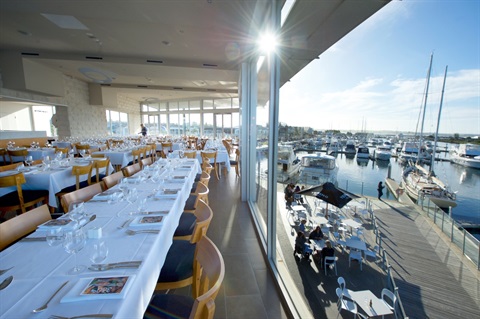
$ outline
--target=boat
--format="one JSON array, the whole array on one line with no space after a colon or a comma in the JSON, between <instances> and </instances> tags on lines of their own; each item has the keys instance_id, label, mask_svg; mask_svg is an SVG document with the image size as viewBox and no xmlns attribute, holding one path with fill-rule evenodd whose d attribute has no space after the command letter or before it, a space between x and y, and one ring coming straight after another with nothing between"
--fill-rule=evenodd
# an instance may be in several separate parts
<instances>
[{"instance_id":1,"label":"boat","mask_svg":"<svg viewBox=\"0 0 480 319\"><path fill-rule=\"evenodd\" d=\"M327 153L329 154L341 152L342 148L341 144L336 140L331 140L331 142L328 146L327 149Z\"/></svg>"},{"instance_id":2,"label":"boat","mask_svg":"<svg viewBox=\"0 0 480 319\"><path fill-rule=\"evenodd\" d=\"M457 147L451 151L450 157L452 162L467 167L473 168L480 169L480 145L471 144L470 142L466 144L462 144Z\"/></svg>"},{"instance_id":3,"label":"boat","mask_svg":"<svg viewBox=\"0 0 480 319\"><path fill-rule=\"evenodd\" d=\"M277 175L277 182L284 183L290 180L298 174L300 167L300 160L296 157L293 146L285 144L278 145Z\"/></svg>"},{"instance_id":4,"label":"boat","mask_svg":"<svg viewBox=\"0 0 480 319\"><path fill-rule=\"evenodd\" d=\"M369 149L366 145L359 145L357 149L357 158L365 158L369 159L370 156Z\"/></svg>"},{"instance_id":5,"label":"boat","mask_svg":"<svg viewBox=\"0 0 480 319\"><path fill-rule=\"evenodd\" d=\"M406 163L410 161L417 162L417 161L422 162L426 162L429 157L428 152L427 154L426 149L424 146L420 147L420 142L416 141L405 141L398 155L398 158L402 161Z\"/></svg>"},{"instance_id":6,"label":"boat","mask_svg":"<svg viewBox=\"0 0 480 319\"><path fill-rule=\"evenodd\" d=\"M420 199L427 198L429 199L439 207L446 210L450 207L456 207L456 193L452 192L442 181L435 176L434 169L435 160L432 160L431 162L429 171L421 166L418 157L415 165L411 164L402 172L402 184L408 195L410 197L418 203ZM447 72L447 67L445 73L437 123L437 129L435 135L435 139L433 152L433 156L435 155L440 118ZM423 113L425 113L429 82L433 56L431 56L430 65L428 73L424 104L424 109ZM422 132L420 136L422 136L423 130L423 121L422 123Z\"/></svg>"},{"instance_id":7,"label":"boat","mask_svg":"<svg viewBox=\"0 0 480 319\"><path fill-rule=\"evenodd\" d=\"M326 182L330 182L336 184L336 180L338 171L338 165L336 161L335 157L328 155L317 153L318 154L307 155L303 156L301 160L300 172L299 179L299 183L309 186L312 186L322 184Z\"/></svg>"},{"instance_id":8,"label":"boat","mask_svg":"<svg viewBox=\"0 0 480 319\"><path fill-rule=\"evenodd\" d=\"M345 147L344 153L347 154L355 154L356 152L355 144L354 140L347 140Z\"/></svg>"},{"instance_id":9,"label":"boat","mask_svg":"<svg viewBox=\"0 0 480 319\"><path fill-rule=\"evenodd\" d=\"M385 161L389 161L392 155L391 149L392 148L383 144L381 145L377 145L376 149L374 151L374 156L375 160Z\"/></svg>"}]
</instances>

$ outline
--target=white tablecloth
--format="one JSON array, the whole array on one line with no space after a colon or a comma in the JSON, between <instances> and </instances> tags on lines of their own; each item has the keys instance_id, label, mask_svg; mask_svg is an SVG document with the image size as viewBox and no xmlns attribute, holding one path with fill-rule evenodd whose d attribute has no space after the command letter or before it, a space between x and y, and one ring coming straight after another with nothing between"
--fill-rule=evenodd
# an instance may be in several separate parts
<instances>
[{"instance_id":1,"label":"white tablecloth","mask_svg":"<svg viewBox=\"0 0 480 319\"><path fill-rule=\"evenodd\" d=\"M22 190L49 190L49 205L53 207L58 207L55 194L64 188L71 186L76 184L76 177L71 173L73 168L69 167L70 168L49 169L46 171L42 171L38 169L30 172L24 172L26 183L22 185ZM6 188L0 188L0 196L1 196L16 189L13 187ZM82 165L82 161L78 160L71 164ZM115 171L114 170L112 165L109 166L109 174ZM80 177L80 181L85 181L87 177L86 175ZM91 176L95 173L94 169ZM104 167L101 171L105 171Z\"/></svg>"},{"instance_id":2,"label":"white tablecloth","mask_svg":"<svg viewBox=\"0 0 480 319\"><path fill-rule=\"evenodd\" d=\"M35 160L43 159L44 156L50 156L51 159L53 159L55 155L55 149L53 148L28 148L27 151L29 156L32 156L32 159ZM24 161L24 158L20 156L13 156L13 162L17 162Z\"/></svg>"},{"instance_id":3,"label":"white tablecloth","mask_svg":"<svg viewBox=\"0 0 480 319\"><path fill-rule=\"evenodd\" d=\"M49 247L46 242L31 242L21 241L0 253L0 268L15 267L0 277L0 281L10 275L14 275L14 280L7 288L0 291L0 318L48 318L51 314L69 316L85 314L114 314L114 318L142 318L154 290L159 274L164 262L186 200L189 195L194 178L198 170L198 162L190 161L192 168L175 170L175 175L184 174L187 178L176 184L181 190L176 198L155 200L151 197L153 189L160 186L147 181L140 184L130 184L138 189L140 198L148 197L147 210L167 210L159 234L139 234L132 236L126 235L125 230L117 228L131 217L121 215L135 209L136 205L125 202L110 204L103 202L87 202L84 207L91 214L96 214L97 218L85 227L87 230L94 227L102 227L103 239L110 250L105 263L123 261L142 260L142 265L137 269L120 269L98 272L88 270L78 275L68 275L67 272L75 265L74 256L67 254L61 246ZM134 276L131 286L123 299L94 300L60 303L60 301L80 279L85 278L121 276L120 275ZM78 253L78 264L91 265L89 258L93 239L88 239L85 248ZM40 314L34 314L31 310L42 305L65 281L69 282L52 300L45 311ZM41 235L39 230L31 236Z\"/></svg>"},{"instance_id":4,"label":"white tablecloth","mask_svg":"<svg viewBox=\"0 0 480 319\"><path fill-rule=\"evenodd\" d=\"M94 152L93 154L103 154L110 159L111 164L116 166L120 166L122 168L128 165L128 163L132 162L133 160L132 150L118 151L107 150L105 151Z\"/></svg>"},{"instance_id":5,"label":"white tablecloth","mask_svg":"<svg viewBox=\"0 0 480 319\"><path fill-rule=\"evenodd\" d=\"M181 145L183 144L181 143L172 143L172 150L179 150ZM157 151L161 151L163 148L162 149L162 144L160 143L156 143L156 149Z\"/></svg>"},{"instance_id":6,"label":"white tablecloth","mask_svg":"<svg viewBox=\"0 0 480 319\"><path fill-rule=\"evenodd\" d=\"M217 153L217 163L220 163L226 167L227 171L230 171L231 167L230 164L230 160L228 152L225 150L218 150ZM197 151L196 157L200 164L202 163L201 151ZM174 157L178 157L178 150L173 152ZM210 163L212 164L214 163L214 159L210 159Z\"/></svg>"}]
</instances>

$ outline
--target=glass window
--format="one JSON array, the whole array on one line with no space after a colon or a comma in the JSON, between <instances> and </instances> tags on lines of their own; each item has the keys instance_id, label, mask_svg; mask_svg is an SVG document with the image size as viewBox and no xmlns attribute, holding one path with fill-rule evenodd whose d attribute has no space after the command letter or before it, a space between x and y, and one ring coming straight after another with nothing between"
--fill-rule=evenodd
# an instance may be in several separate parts
<instances>
[{"instance_id":1,"label":"glass window","mask_svg":"<svg viewBox=\"0 0 480 319\"><path fill-rule=\"evenodd\" d=\"M127 113L119 112L111 110L106 110L107 128L109 135L118 136L124 136L129 134L128 123L128 115Z\"/></svg>"},{"instance_id":2,"label":"glass window","mask_svg":"<svg viewBox=\"0 0 480 319\"><path fill-rule=\"evenodd\" d=\"M218 99L214 100L214 103L215 109L227 109L232 108L232 102L230 98L226 99Z\"/></svg>"},{"instance_id":3,"label":"glass window","mask_svg":"<svg viewBox=\"0 0 480 319\"><path fill-rule=\"evenodd\" d=\"M208 137L213 138L213 113L204 113L203 116L203 135Z\"/></svg>"},{"instance_id":4,"label":"glass window","mask_svg":"<svg viewBox=\"0 0 480 319\"><path fill-rule=\"evenodd\" d=\"M33 105L32 108L34 131L45 131L48 136L56 136L56 128L52 125L51 120L52 117L55 112L55 107L51 106L39 105Z\"/></svg>"},{"instance_id":5,"label":"glass window","mask_svg":"<svg viewBox=\"0 0 480 319\"><path fill-rule=\"evenodd\" d=\"M192 110L200 110L200 102L199 100L195 100L193 101L189 101L189 109Z\"/></svg>"},{"instance_id":6,"label":"glass window","mask_svg":"<svg viewBox=\"0 0 480 319\"><path fill-rule=\"evenodd\" d=\"M180 132L181 130L181 126L178 113L174 114L169 114L169 135L172 135L177 136L181 134Z\"/></svg>"},{"instance_id":7,"label":"glass window","mask_svg":"<svg viewBox=\"0 0 480 319\"><path fill-rule=\"evenodd\" d=\"M168 110L171 111L178 111L178 102L174 101L175 102L169 102L168 105Z\"/></svg>"},{"instance_id":8,"label":"glass window","mask_svg":"<svg viewBox=\"0 0 480 319\"><path fill-rule=\"evenodd\" d=\"M199 136L200 134L201 128L200 123L201 125L201 118L199 113L194 113L190 114L190 125L188 129L186 134L188 135L192 135Z\"/></svg>"},{"instance_id":9,"label":"glass window","mask_svg":"<svg viewBox=\"0 0 480 319\"><path fill-rule=\"evenodd\" d=\"M204 110L213 109L213 100L203 100L203 108Z\"/></svg>"}]
</instances>

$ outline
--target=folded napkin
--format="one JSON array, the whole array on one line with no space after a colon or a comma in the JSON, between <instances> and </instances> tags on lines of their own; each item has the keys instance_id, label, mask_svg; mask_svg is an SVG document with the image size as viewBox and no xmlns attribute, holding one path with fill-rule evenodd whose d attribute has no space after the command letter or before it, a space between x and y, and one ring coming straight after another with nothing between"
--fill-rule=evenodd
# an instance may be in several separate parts
<instances>
[{"instance_id":1,"label":"folded napkin","mask_svg":"<svg viewBox=\"0 0 480 319\"><path fill-rule=\"evenodd\" d=\"M178 190L174 191L175 190L167 190L163 191L160 191L155 194L155 197L158 198L176 198L178 193Z\"/></svg>"}]
</instances>

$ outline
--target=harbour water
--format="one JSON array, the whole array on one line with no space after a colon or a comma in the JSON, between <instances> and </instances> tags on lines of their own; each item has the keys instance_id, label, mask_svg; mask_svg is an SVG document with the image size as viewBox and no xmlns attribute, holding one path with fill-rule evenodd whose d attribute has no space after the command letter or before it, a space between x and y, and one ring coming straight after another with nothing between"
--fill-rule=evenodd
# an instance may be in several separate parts
<instances>
[{"instance_id":1,"label":"harbour water","mask_svg":"<svg viewBox=\"0 0 480 319\"><path fill-rule=\"evenodd\" d=\"M403 166L397 159L392 157L389 161L376 161L365 159L349 158L344 154L339 154L335 155L339 169L337 177L337 185L342 188L358 195L372 196L377 197L377 187L379 180L384 182L390 169L390 177L400 182ZM434 168L437 177L449 186L452 190L457 192L457 207L452 209L452 217L460 223L480 224L480 170L468 168L448 161L436 161ZM384 198L389 199L395 199L394 195L389 192L387 188L384 191ZM437 153L437 158L444 159L450 158L448 152ZM450 150L453 145L440 144L442 150L447 146ZM307 152L298 152L297 155L300 159Z\"/></svg>"}]
</instances>

